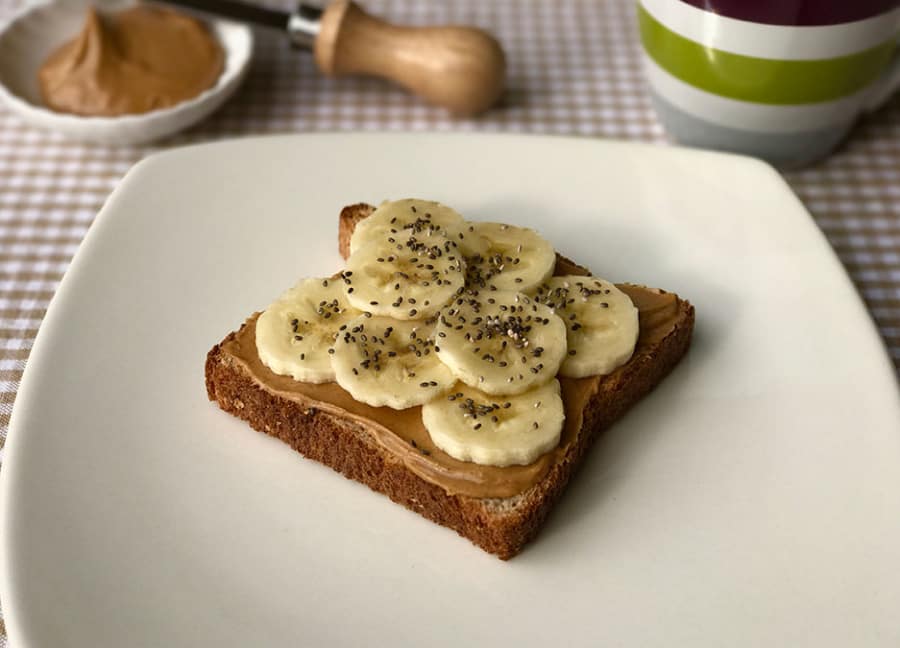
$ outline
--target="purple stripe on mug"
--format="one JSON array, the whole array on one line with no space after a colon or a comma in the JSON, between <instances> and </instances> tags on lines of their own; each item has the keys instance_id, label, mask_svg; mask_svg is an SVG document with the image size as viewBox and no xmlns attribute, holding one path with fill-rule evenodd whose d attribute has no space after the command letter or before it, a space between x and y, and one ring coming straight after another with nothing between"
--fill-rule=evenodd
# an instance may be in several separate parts
<instances>
[{"instance_id":1,"label":"purple stripe on mug","mask_svg":"<svg viewBox=\"0 0 900 648\"><path fill-rule=\"evenodd\" d=\"M680 0L699 8L722 16L756 23L791 26L818 26L833 25L862 20L888 12L900 6L900 0Z\"/></svg>"}]
</instances>

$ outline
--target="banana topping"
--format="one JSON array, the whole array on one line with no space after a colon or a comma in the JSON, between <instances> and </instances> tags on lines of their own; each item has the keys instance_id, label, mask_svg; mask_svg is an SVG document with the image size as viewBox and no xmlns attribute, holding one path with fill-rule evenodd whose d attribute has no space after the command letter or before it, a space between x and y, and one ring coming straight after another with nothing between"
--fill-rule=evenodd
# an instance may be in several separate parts
<instances>
[{"instance_id":1,"label":"banana topping","mask_svg":"<svg viewBox=\"0 0 900 648\"><path fill-rule=\"evenodd\" d=\"M491 289L525 291L536 286L551 276L555 267L556 254L552 245L533 230L499 223L481 222L471 222L468 228L470 235L475 235L488 243L486 249L474 255L467 256L466 283L475 290Z\"/></svg>"},{"instance_id":2,"label":"banana topping","mask_svg":"<svg viewBox=\"0 0 900 648\"><path fill-rule=\"evenodd\" d=\"M466 294L459 297L440 314L436 331L441 359L461 381L490 394L517 394L548 381L554 377L566 354L565 324L547 306L537 303L523 293L508 291L487 291L476 295Z\"/></svg>"},{"instance_id":3,"label":"banana topping","mask_svg":"<svg viewBox=\"0 0 900 648\"><path fill-rule=\"evenodd\" d=\"M463 387L444 397L438 398L424 405L422 411L423 422L435 444L445 452L458 460L496 466L527 465L558 445L564 419L564 411L559 382L555 379L522 394L495 397L469 387Z\"/></svg>"},{"instance_id":4,"label":"banana topping","mask_svg":"<svg viewBox=\"0 0 900 648\"><path fill-rule=\"evenodd\" d=\"M351 254L347 262L347 269L343 274L347 299L355 308L402 320L424 319L433 315L462 289L464 284L464 261L456 243L443 235L433 232L410 233L389 231L384 239L371 240Z\"/></svg>"},{"instance_id":5,"label":"banana topping","mask_svg":"<svg viewBox=\"0 0 900 648\"><path fill-rule=\"evenodd\" d=\"M558 376L577 378L607 374L631 359L639 333L638 311L627 295L603 278L577 276L552 277L557 257L553 246L533 230L499 223L469 222L450 207L431 201L407 199L384 203L354 227L346 269L331 279L306 279L282 295L256 321L256 341L261 361L276 373L313 383L335 381L357 401L376 407L403 409L421 405L423 422L437 447L458 460L497 466L529 464L558 444L565 417Z\"/></svg>"},{"instance_id":6,"label":"banana topping","mask_svg":"<svg viewBox=\"0 0 900 648\"><path fill-rule=\"evenodd\" d=\"M532 292L534 301L548 306L565 322L568 349L566 358L560 369L560 375L576 378L609 373L629 360L634 350L639 332L638 311L629 297L610 282L594 277L572 275L553 277Z\"/></svg>"},{"instance_id":7,"label":"banana topping","mask_svg":"<svg viewBox=\"0 0 900 648\"><path fill-rule=\"evenodd\" d=\"M301 382L318 383L334 381L334 374L327 349L331 347L341 326L362 313L347 303L339 280L325 278L305 279L287 291L258 317L256 328L256 342L259 355L263 363L276 374L287 375Z\"/></svg>"},{"instance_id":8,"label":"banana topping","mask_svg":"<svg viewBox=\"0 0 900 648\"><path fill-rule=\"evenodd\" d=\"M401 238L405 235L422 235L439 234L453 240L460 248L465 256L485 252L488 243L470 230L461 215L451 208L437 202L414 199L404 199L395 201L385 201L374 212L357 224L350 240L351 255L371 241L382 240L390 236Z\"/></svg>"},{"instance_id":9,"label":"banana topping","mask_svg":"<svg viewBox=\"0 0 900 648\"><path fill-rule=\"evenodd\" d=\"M445 392L455 381L453 374L438 358L433 337L434 325L420 321L400 321L385 317L371 317L361 316L341 326L331 359L337 383L351 394L355 400L371 405L402 409L422 404Z\"/></svg>"}]
</instances>

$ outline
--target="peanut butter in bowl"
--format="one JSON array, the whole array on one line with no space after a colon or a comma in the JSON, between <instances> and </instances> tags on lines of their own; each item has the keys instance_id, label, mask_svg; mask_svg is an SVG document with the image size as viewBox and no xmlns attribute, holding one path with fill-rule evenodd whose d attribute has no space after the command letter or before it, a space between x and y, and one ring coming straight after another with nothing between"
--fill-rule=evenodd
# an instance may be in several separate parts
<instances>
[{"instance_id":1,"label":"peanut butter in bowl","mask_svg":"<svg viewBox=\"0 0 900 648\"><path fill-rule=\"evenodd\" d=\"M42 100L47 107L58 112L87 116L114 116L145 113L170 107L193 98L215 85L224 68L224 51L216 37L198 20L168 9L144 6L137 6L112 14L104 14L90 7L84 26L77 36L51 53L40 67L38 77Z\"/></svg>"}]
</instances>

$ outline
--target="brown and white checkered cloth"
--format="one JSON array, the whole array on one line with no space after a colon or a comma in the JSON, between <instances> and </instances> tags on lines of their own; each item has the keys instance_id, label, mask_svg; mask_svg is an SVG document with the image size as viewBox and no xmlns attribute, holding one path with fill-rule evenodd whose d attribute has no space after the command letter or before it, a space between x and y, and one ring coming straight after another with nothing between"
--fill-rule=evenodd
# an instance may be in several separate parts
<instances>
[{"instance_id":1,"label":"brown and white checkered cloth","mask_svg":"<svg viewBox=\"0 0 900 648\"><path fill-rule=\"evenodd\" d=\"M277 34L259 33L255 59L247 83L223 109L193 130L153 147L112 148L76 144L28 127L0 108L0 447L4 441L11 409L29 351L49 301L94 216L113 187L132 164L151 151L182 144L248 134L356 130L421 131L495 131L561 134L665 142L665 134L655 119L642 79L633 0L509 0L440 2L436 0L373 0L361 3L370 11L403 23L472 23L491 29L501 40L508 53L510 91L505 106L479 119L456 121L379 82L366 80L327 80L318 75L308 54L292 51ZM845 264L879 326L896 366L900 369L900 96L864 121L841 150L816 167L787 174L787 180L803 200ZM6 21L20 7L22 0L0 0L0 21ZM5 644L0 624L0 648Z\"/></svg>"}]
</instances>

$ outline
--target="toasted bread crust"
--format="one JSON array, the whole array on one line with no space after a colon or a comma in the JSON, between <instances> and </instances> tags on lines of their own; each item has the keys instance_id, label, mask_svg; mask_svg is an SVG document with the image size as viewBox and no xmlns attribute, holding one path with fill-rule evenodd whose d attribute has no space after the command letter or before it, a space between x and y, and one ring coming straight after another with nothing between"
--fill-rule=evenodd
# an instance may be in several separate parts
<instances>
[{"instance_id":1,"label":"toasted bread crust","mask_svg":"<svg viewBox=\"0 0 900 648\"><path fill-rule=\"evenodd\" d=\"M344 259L349 258L350 239L357 223L367 217L375 210L374 206L364 203L358 203L356 204L347 206L342 209L339 216L338 241L338 246L339 252Z\"/></svg>"},{"instance_id":2,"label":"toasted bread crust","mask_svg":"<svg viewBox=\"0 0 900 648\"><path fill-rule=\"evenodd\" d=\"M206 385L209 398L226 411L246 421L255 429L280 439L305 456L320 462L363 484L433 521L453 529L485 550L505 560L513 556L536 534L600 431L609 426L659 383L679 361L689 347L694 321L694 308L687 302L679 299L679 310L674 327L664 339L637 354L619 370L601 380L597 391L584 410L582 428L564 456L540 482L520 495L504 499L483 499L448 493L441 487L423 479L405 467L401 460L380 445L366 427L352 420L281 398L262 387L222 347L237 334L232 333L210 351L206 361ZM375 208L365 204L344 207L340 215L339 246L342 255L346 257L353 228Z\"/></svg>"}]
</instances>

